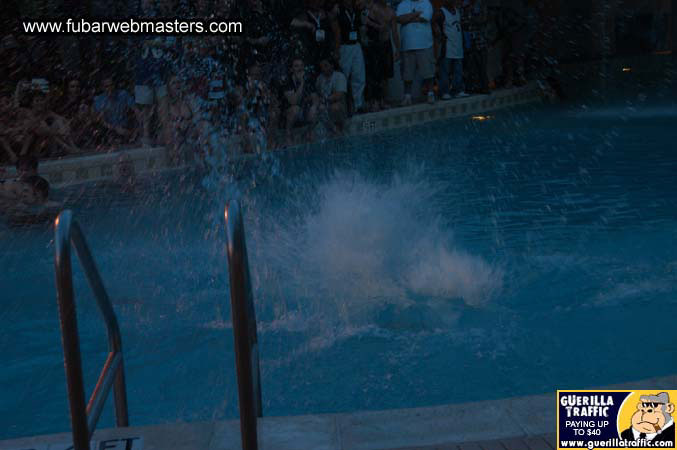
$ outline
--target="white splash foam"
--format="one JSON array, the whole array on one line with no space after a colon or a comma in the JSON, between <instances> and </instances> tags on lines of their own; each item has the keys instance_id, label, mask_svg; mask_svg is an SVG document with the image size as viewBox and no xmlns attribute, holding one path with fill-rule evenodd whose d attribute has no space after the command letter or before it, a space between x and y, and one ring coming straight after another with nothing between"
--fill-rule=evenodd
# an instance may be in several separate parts
<instances>
[{"instance_id":1,"label":"white splash foam","mask_svg":"<svg viewBox=\"0 0 677 450\"><path fill-rule=\"evenodd\" d=\"M457 320L457 314L444 305L445 301L476 307L486 305L500 293L503 283L503 271L480 257L470 254L453 241L453 231L441 225L435 204L436 189L425 181L419 170L394 176L386 182L374 182L354 172L338 172L318 186L311 186L290 202L305 202L304 206L292 209L304 211L299 217L287 218L276 215L274 224L266 224L262 218L273 214L260 210L249 231L254 237L250 245L254 284L258 299L287 297L290 304L275 311L276 320L268 325L273 328L285 326L298 330L299 320L305 319L318 332L334 327L360 327L376 323L384 308L388 308L388 314L408 314L419 308L425 310L420 317L434 317L430 309L451 315L450 320Z\"/></svg>"},{"instance_id":2,"label":"white splash foam","mask_svg":"<svg viewBox=\"0 0 677 450\"><path fill-rule=\"evenodd\" d=\"M440 247L436 249L430 249L427 258L420 260L418 264L411 267L405 278L409 289L418 294L432 297L455 298L462 298L467 305L474 306L482 306L494 297L502 288L503 270L493 267L480 258L458 250Z\"/></svg>"}]
</instances>

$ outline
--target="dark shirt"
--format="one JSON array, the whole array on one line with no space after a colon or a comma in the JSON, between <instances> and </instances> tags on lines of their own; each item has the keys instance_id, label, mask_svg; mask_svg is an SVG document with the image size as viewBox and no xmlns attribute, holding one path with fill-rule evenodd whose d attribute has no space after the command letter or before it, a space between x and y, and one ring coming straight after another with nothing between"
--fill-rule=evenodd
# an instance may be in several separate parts
<instances>
[{"instance_id":1,"label":"dark shirt","mask_svg":"<svg viewBox=\"0 0 677 450\"><path fill-rule=\"evenodd\" d=\"M315 84L312 78L308 73L304 77L304 85L300 101L297 105L302 106L306 104L311 101L311 96L315 91ZM290 91L296 92L299 86L299 82L298 84L291 75L290 75L283 85L282 92L284 95L284 99L285 109L292 105L290 105L286 98L286 93Z\"/></svg>"},{"instance_id":2,"label":"dark shirt","mask_svg":"<svg viewBox=\"0 0 677 450\"><path fill-rule=\"evenodd\" d=\"M32 66L26 54L18 49L7 49L4 53L0 53L0 59L2 62L0 65L0 95L7 96L13 95L19 81L29 78L36 73L30 70Z\"/></svg>"},{"instance_id":3,"label":"dark shirt","mask_svg":"<svg viewBox=\"0 0 677 450\"><path fill-rule=\"evenodd\" d=\"M269 37L269 42L265 45L256 45L245 42L246 51L244 52L250 59L255 61L261 64L266 64L272 61L273 55L273 50L276 46L279 35L278 25L275 19L270 12L264 10L263 12L251 11L245 16L246 30L246 37L249 39L259 39L263 37Z\"/></svg>"},{"instance_id":4,"label":"dark shirt","mask_svg":"<svg viewBox=\"0 0 677 450\"><path fill-rule=\"evenodd\" d=\"M464 45L465 49L470 50L484 50L487 46L486 28L487 26L487 11L486 6L483 0L478 0L474 5L470 4L464 4L462 18L463 25Z\"/></svg>"},{"instance_id":5,"label":"dark shirt","mask_svg":"<svg viewBox=\"0 0 677 450\"><path fill-rule=\"evenodd\" d=\"M303 13L304 9L303 0L270 0L270 9L273 15L277 20L281 30L284 34L287 30L289 25L293 19Z\"/></svg>"},{"instance_id":6,"label":"dark shirt","mask_svg":"<svg viewBox=\"0 0 677 450\"><path fill-rule=\"evenodd\" d=\"M319 16L318 12L308 10L297 16L298 19L307 21L315 25L316 31L314 32L306 28L296 29L296 44L295 53L301 57L307 65L317 65L322 57L329 56L334 48L334 38L330 20L324 12Z\"/></svg>"},{"instance_id":7,"label":"dark shirt","mask_svg":"<svg viewBox=\"0 0 677 450\"><path fill-rule=\"evenodd\" d=\"M139 53L136 60L135 69L135 77L136 85L142 85L155 87L164 85L169 72L169 68L174 60L174 56L171 49L176 45L176 39L171 37L163 37L161 40L162 46L156 46L150 45L153 39L146 39L138 41L139 49ZM155 43L160 43L160 38Z\"/></svg>"},{"instance_id":8,"label":"dark shirt","mask_svg":"<svg viewBox=\"0 0 677 450\"><path fill-rule=\"evenodd\" d=\"M338 17L337 19L340 27L341 45L348 45L360 42L361 34L360 30L362 23L361 12L353 9L348 9L342 6L339 9Z\"/></svg>"},{"instance_id":9,"label":"dark shirt","mask_svg":"<svg viewBox=\"0 0 677 450\"><path fill-rule=\"evenodd\" d=\"M368 16L371 12L367 9L368 10L362 12L366 14L366 16L360 16L364 17L366 24L366 34L367 40L371 46L372 43L376 44L381 41L381 30L375 26L370 24L368 20Z\"/></svg>"}]
</instances>

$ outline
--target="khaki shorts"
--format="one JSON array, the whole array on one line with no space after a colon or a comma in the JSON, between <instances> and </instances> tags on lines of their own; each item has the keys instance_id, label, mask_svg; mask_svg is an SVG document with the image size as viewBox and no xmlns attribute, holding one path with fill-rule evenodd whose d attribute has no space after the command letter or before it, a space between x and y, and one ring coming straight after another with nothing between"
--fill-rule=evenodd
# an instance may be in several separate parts
<instances>
[{"instance_id":1,"label":"khaki shorts","mask_svg":"<svg viewBox=\"0 0 677 450\"><path fill-rule=\"evenodd\" d=\"M141 85L135 85L135 103L143 105L151 105L167 95L167 89L166 85L157 86Z\"/></svg>"},{"instance_id":2,"label":"khaki shorts","mask_svg":"<svg viewBox=\"0 0 677 450\"><path fill-rule=\"evenodd\" d=\"M426 49L403 51L402 54L402 77L404 81L413 81L417 73L424 80L432 78L435 76L435 60L433 51L433 47Z\"/></svg>"}]
</instances>

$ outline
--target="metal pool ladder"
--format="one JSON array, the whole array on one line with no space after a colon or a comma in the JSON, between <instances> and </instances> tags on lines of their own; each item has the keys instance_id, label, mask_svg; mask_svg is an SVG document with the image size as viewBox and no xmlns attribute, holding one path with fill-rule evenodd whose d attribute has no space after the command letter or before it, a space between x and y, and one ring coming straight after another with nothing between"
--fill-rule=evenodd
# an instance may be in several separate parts
<instances>
[{"instance_id":1,"label":"metal pool ladder","mask_svg":"<svg viewBox=\"0 0 677 450\"><path fill-rule=\"evenodd\" d=\"M262 416L262 407L256 318L250 279L248 260L245 240L243 220L239 203L235 200L231 200L227 206L225 212L227 239L227 253L230 283L230 294L238 386L241 437L243 450L254 450L258 449L257 426L257 418Z\"/></svg>"},{"instance_id":2,"label":"metal pool ladder","mask_svg":"<svg viewBox=\"0 0 677 450\"><path fill-rule=\"evenodd\" d=\"M73 450L87 450L107 397L112 385L114 392L116 423L119 428L129 426L121 337L116 316L80 227L73 218L71 210L65 210L55 219L55 264L58 306L60 319L73 439ZM70 253L71 245L74 247L106 325L109 345L109 353L94 390L86 406L74 294Z\"/></svg>"},{"instance_id":3,"label":"metal pool ladder","mask_svg":"<svg viewBox=\"0 0 677 450\"><path fill-rule=\"evenodd\" d=\"M118 427L128 427L127 401L120 331L114 311L81 229L69 210L64 210L55 220L55 264L57 291L72 428L74 450L89 450L89 443L112 385L114 390L116 421ZM225 211L227 238L227 251L230 285L230 294L237 372L241 438L243 450L258 450L257 419L262 416L261 389L255 311L251 286L242 215L238 201L230 201ZM109 354L92 395L86 407L72 275L70 251L71 244L75 249L107 327L109 346Z\"/></svg>"}]
</instances>

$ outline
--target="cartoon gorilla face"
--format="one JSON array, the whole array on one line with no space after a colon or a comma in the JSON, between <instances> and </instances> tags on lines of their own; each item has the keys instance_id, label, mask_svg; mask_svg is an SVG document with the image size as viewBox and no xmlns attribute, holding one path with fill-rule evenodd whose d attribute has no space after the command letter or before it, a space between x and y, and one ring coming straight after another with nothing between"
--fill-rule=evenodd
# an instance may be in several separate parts
<instances>
[{"instance_id":1,"label":"cartoon gorilla face","mask_svg":"<svg viewBox=\"0 0 677 450\"><path fill-rule=\"evenodd\" d=\"M672 403L664 404L666 403L644 402L640 401L637 406L637 410L632 417L632 427L639 432L650 434L662 429L665 424L670 420L671 415L674 411L675 407Z\"/></svg>"}]
</instances>

